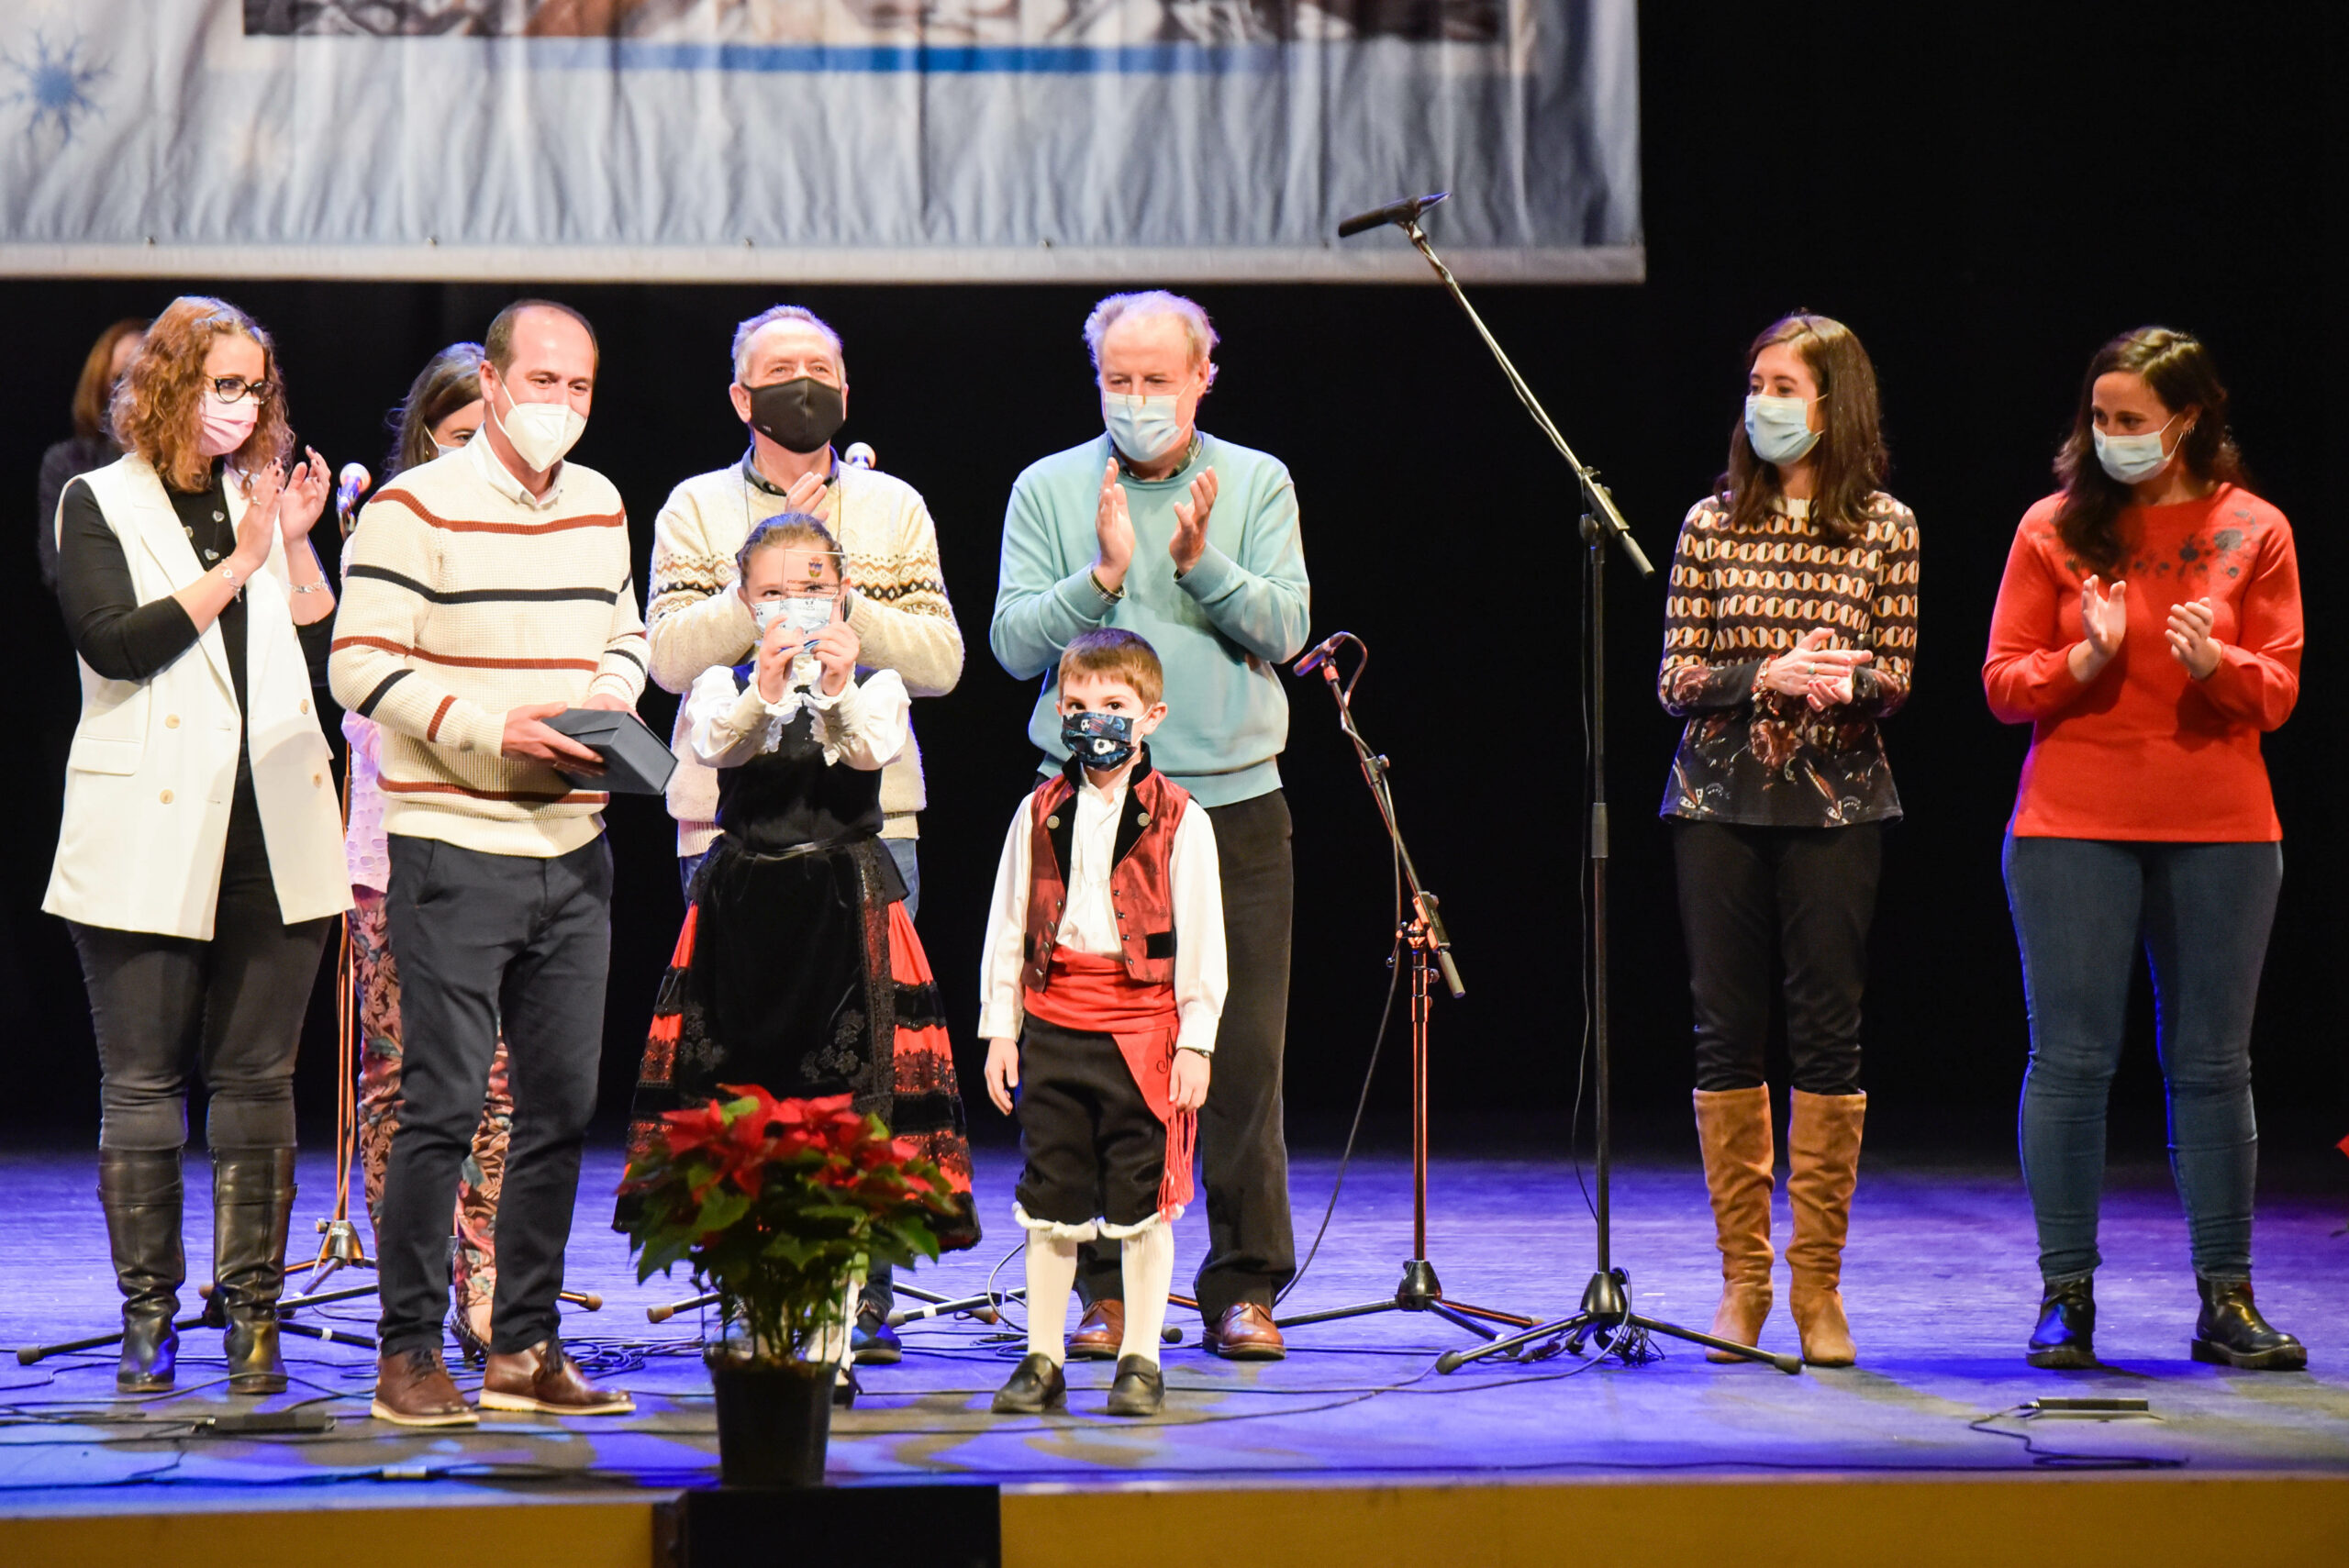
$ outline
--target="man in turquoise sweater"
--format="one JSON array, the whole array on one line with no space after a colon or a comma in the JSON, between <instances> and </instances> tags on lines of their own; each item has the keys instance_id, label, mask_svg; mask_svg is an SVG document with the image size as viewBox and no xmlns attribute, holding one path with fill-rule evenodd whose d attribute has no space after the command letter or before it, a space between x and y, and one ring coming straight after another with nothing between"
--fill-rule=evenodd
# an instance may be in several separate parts
<instances>
[{"instance_id":1,"label":"man in turquoise sweater","mask_svg":"<svg viewBox=\"0 0 2349 1568\"><path fill-rule=\"evenodd\" d=\"M1001 665L1018 679L1043 678L1029 728L1051 774L1065 762L1053 676L1063 649L1079 634L1110 624L1146 637L1164 662L1167 718L1151 739L1151 762L1208 809L1219 849L1230 985L1219 1035L1216 1077L1199 1123L1209 1242L1195 1284L1208 1349L1233 1359L1279 1359L1284 1350L1270 1307L1296 1268L1281 1102L1294 894L1289 818L1276 762L1287 737L1287 702L1275 668L1306 645L1309 600L1294 484L1277 459L1197 430L1197 406L1214 379L1216 335L1203 309L1181 296L1154 291L1104 298L1084 326L1102 395L1105 434L1030 465L1013 486L989 643ZM1067 1351L1077 1358L1114 1358L1124 1329L1119 1256L1087 1250L1078 1282L1089 1308Z\"/></svg>"}]
</instances>

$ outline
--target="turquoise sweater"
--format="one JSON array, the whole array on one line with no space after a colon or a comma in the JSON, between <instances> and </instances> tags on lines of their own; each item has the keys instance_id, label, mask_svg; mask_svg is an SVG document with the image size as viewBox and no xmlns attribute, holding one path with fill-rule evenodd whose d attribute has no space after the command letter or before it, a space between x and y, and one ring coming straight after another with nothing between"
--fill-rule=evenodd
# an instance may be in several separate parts
<instances>
[{"instance_id":1,"label":"turquoise sweater","mask_svg":"<svg viewBox=\"0 0 2349 1568\"><path fill-rule=\"evenodd\" d=\"M1168 717L1151 740L1152 762L1210 808L1247 800L1281 787L1276 761L1287 736L1287 701L1275 667L1306 646L1309 597L1293 481L1276 458L1203 433L1192 461L1163 482L1122 478L1137 545L1120 601L1103 595L1092 581L1097 495L1111 448L1107 435L1033 463L1016 482L1008 506L989 644L1001 665L1016 678L1043 678L1028 732L1056 771L1069 754L1059 740L1056 676L1061 650L1081 633L1108 624L1130 630L1151 641L1165 666ZM1175 530L1174 506L1207 467L1214 467L1219 483L1203 555L1178 581L1168 550Z\"/></svg>"}]
</instances>

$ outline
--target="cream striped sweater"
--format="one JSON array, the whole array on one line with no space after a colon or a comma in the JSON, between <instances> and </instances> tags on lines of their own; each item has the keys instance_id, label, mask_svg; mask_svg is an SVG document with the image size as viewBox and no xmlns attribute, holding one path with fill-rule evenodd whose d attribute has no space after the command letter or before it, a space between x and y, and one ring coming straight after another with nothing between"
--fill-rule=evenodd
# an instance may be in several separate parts
<instances>
[{"instance_id":1,"label":"cream striped sweater","mask_svg":"<svg viewBox=\"0 0 2349 1568\"><path fill-rule=\"evenodd\" d=\"M575 790L554 770L501 756L506 714L515 706L608 695L634 705L645 683L647 649L635 599L624 504L608 480L588 469L566 462L545 500L534 503L483 439L401 474L364 508L351 540L328 672L337 701L382 726L381 773L386 833L440 840L483 852L540 858L566 854L598 836L606 793Z\"/></svg>"},{"instance_id":2,"label":"cream striped sweater","mask_svg":"<svg viewBox=\"0 0 2349 1568\"><path fill-rule=\"evenodd\" d=\"M856 595L848 618L861 643L860 665L897 671L912 696L943 695L958 684L964 659L963 642L943 583L934 525L920 494L903 481L877 471L835 463L837 483L828 487L816 513L836 534L847 557L845 577ZM754 524L785 509L784 497L751 484L742 462L679 483L656 519L646 611L652 679L666 690L684 695L706 669L744 662L755 640L755 623L735 588L736 556ZM680 705L672 745L680 761L667 792L671 813L679 824L679 855L699 854L716 839L717 773L696 757L686 737L685 706ZM927 796L918 741L909 743L883 773L884 838L915 838Z\"/></svg>"}]
</instances>

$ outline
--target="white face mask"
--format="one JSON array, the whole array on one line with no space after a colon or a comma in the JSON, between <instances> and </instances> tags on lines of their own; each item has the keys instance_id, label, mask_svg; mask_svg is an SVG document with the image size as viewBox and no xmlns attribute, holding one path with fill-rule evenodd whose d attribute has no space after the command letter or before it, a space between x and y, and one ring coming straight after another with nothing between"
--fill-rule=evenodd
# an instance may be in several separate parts
<instances>
[{"instance_id":1,"label":"white face mask","mask_svg":"<svg viewBox=\"0 0 2349 1568\"><path fill-rule=\"evenodd\" d=\"M835 601L829 598L803 595L757 601L751 606L762 640L777 620L782 621L795 640L803 640L834 619Z\"/></svg>"},{"instance_id":2,"label":"white face mask","mask_svg":"<svg viewBox=\"0 0 2349 1568\"><path fill-rule=\"evenodd\" d=\"M2177 418L2176 415L2158 430L2140 435L2109 436L2102 429L2092 429L2092 441L2099 464L2112 479L2130 484L2139 484L2158 474L2176 454L2175 450L2165 451L2161 437Z\"/></svg>"},{"instance_id":3,"label":"white face mask","mask_svg":"<svg viewBox=\"0 0 2349 1568\"><path fill-rule=\"evenodd\" d=\"M505 417L496 421L521 461L533 472L545 473L563 459L583 433L586 420L567 401L518 403L507 392L508 409ZM490 417L497 418L493 404Z\"/></svg>"},{"instance_id":4,"label":"white face mask","mask_svg":"<svg viewBox=\"0 0 2349 1568\"><path fill-rule=\"evenodd\" d=\"M1743 421L1750 443L1761 461L1776 465L1799 461L1817 444L1820 433L1809 428L1809 403L1803 398L1776 396L1757 394L1747 396Z\"/></svg>"},{"instance_id":5,"label":"white face mask","mask_svg":"<svg viewBox=\"0 0 2349 1568\"><path fill-rule=\"evenodd\" d=\"M1101 398L1105 426L1118 450L1132 462L1152 462L1165 455L1184 438L1185 430L1177 412L1180 399L1176 395L1137 396L1103 393Z\"/></svg>"}]
</instances>

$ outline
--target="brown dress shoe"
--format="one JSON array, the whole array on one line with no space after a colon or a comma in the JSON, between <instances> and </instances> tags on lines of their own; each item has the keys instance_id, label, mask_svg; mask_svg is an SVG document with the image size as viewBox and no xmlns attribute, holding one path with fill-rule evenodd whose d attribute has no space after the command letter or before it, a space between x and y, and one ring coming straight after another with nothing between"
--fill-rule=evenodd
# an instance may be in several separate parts
<instances>
[{"instance_id":1,"label":"brown dress shoe","mask_svg":"<svg viewBox=\"0 0 2349 1568\"><path fill-rule=\"evenodd\" d=\"M385 1354L379 1359L378 1381L370 1413L376 1418L407 1427L451 1427L478 1425L477 1414L464 1400L451 1378L437 1347L419 1347L406 1351Z\"/></svg>"},{"instance_id":2,"label":"brown dress shoe","mask_svg":"<svg viewBox=\"0 0 2349 1568\"><path fill-rule=\"evenodd\" d=\"M1202 1343L1211 1353L1234 1361L1277 1361L1285 1358L1285 1342L1267 1308L1252 1302L1242 1302L1229 1307L1218 1321L1206 1327Z\"/></svg>"},{"instance_id":3,"label":"brown dress shoe","mask_svg":"<svg viewBox=\"0 0 2349 1568\"><path fill-rule=\"evenodd\" d=\"M486 1359L480 1403L484 1409L582 1416L633 1413L633 1400L628 1394L604 1391L589 1383L564 1352L559 1340L551 1337L539 1345L514 1354L491 1351Z\"/></svg>"},{"instance_id":4,"label":"brown dress shoe","mask_svg":"<svg viewBox=\"0 0 2349 1568\"><path fill-rule=\"evenodd\" d=\"M1094 1302L1086 1310L1076 1331L1066 1342L1064 1356L1071 1361L1114 1361L1119 1358L1124 1336L1124 1302L1117 1299L1104 1299Z\"/></svg>"}]
</instances>

